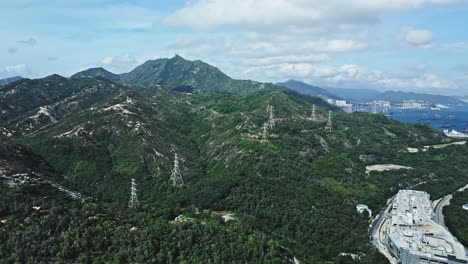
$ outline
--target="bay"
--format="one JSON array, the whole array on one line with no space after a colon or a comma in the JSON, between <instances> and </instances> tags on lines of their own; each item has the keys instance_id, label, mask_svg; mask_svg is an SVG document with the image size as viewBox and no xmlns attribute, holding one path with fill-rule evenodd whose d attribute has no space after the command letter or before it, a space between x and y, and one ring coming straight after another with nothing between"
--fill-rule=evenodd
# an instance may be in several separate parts
<instances>
[{"instance_id":1,"label":"bay","mask_svg":"<svg viewBox=\"0 0 468 264\"><path fill-rule=\"evenodd\" d=\"M454 130L461 132L468 130L468 104L463 106L454 106L449 108L437 110L425 109L392 109L391 118L406 123L416 123L427 124L431 125L436 129L442 131L445 129Z\"/></svg>"}]
</instances>

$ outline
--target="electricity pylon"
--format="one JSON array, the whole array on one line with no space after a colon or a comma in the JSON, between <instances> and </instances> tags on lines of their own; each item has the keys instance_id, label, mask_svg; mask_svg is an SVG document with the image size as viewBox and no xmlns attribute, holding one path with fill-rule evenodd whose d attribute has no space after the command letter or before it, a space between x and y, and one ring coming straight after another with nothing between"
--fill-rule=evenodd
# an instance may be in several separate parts
<instances>
[{"instance_id":1,"label":"electricity pylon","mask_svg":"<svg viewBox=\"0 0 468 264\"><path fill-rule=\"evenodd\" d=\"M131 194L130 199L128 205L129 208L135 209L139 207L139 202L137 196L137 190L136 186L137 186L135 179L132 178L131 187Z\"/></svg>"},{"instance_id":2,"label":"electricity pylon","mask_svg":"<svg viewBox=\"0 0 468 264\"><path fill-rule=\"evenodd\" d=\"M173 169L172 171L170 180L172 181L173 187L182 186L184 183L181 172L180 173L179 163L179 159L177 154L175 154Z\"/></svg>"},{"instance_id":3,"label":"electricity pylon","mask_svg":"<svg viewBox=\"0 0 468 264\"><path fill-rule=\"evenodd\" d=\"M269 140L267 139L268 133L268 124L266 123L264 123L262 127L262 136L261 143L265 143Z\"/></svg>"},{"instance_id":4,"label":"electricity pylon","mask_svg":"<svg viewBox=\"0 0 468 264\"><path fill-rule=\"evenodd\" d=\"M332 111L329 111L328 119L325 129L325 131L330 132L334 131L333 130L332 119Z\"/></svg>"},{"instance_id":5,"label":"electricity pylon","mask_svg":"<svg viewBox=\"0 0 468 264\"><path fill-rule=\"evenodd\" d=\"M267 123L268 128L272 129L275 125L275 120L273 111L273 107L272 105L268 105L267 110L269 117Z\"/></svg>"},{"instance_id":6,"label":"electricity pylon","mask_svg":"<svg viewBox=\"0 0 468 264\"><path fill-rule=\"evenodd\" d=\"M311 120L314 122L318 121L317 120L315 104L314 104L312 109Z\"/></svg>"}]
</instances>

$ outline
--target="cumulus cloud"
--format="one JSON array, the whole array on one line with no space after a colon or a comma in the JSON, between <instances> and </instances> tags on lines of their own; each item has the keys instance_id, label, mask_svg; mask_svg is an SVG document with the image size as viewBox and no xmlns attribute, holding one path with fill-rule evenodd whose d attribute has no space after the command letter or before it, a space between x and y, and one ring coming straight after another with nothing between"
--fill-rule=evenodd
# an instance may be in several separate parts
<instances>
[{"instance_id":1,"label":"cumulus cloud","mask_svg":"<svg viewBox=\"0 0 468 264\"><path fill-rule=\"evenodd\" d=\"M396 88L405 90L422 89L455 89L459 87L456 84L442 78L434 74L424 74L416 77L404 78L398 78L386 77L380 80L377 80L377 84L390 89L396 89Z\"/></svg>"},{"instance_id":2,"label":"cumulus cloud","mask_svg":"<svg viewBox=\"0 0 468 264\"><path fill-rule=\"evenodd\" d=\"M426 92L443 91L456 91L460 89L460 86L453 82L445 79L437 75L428 73L411 75L413 76L400 75L368 68L353 64L348 64L337 66L329 66L307 63L284 63L282 64L271 65L256 67L252 67L243 73L249 76L256 78L261 78L261 76L277 81L289 79L298 79L305 80L313 84L328 86L353 87L361 87L382 90L387 90L392 89L397 90Z\"/></svg>"},{"instance_id":3,"label":"cumulus cloud","mask_svg":"<svg viewBox=\"0 0 468 264\"><path fill-rule=\"evenodd\" d=\"M263 39L258 39L252 40L248 38L238 38L234 40L228 39L212 39L186 39L178 40L168 46L168 49L176 51L186 51L196 53L220 53L237 56L259 57L272 56L285 56L293 54L297 55L315 53L338 53L364 51L369 47L368 43L362 41L346 39L321 39L317 40L309 39L304 39L300 41L294 39L278 40L274 41L267 38Z\"/></svg>"},{"instance_id":4,"label":"cumulus cloud","mask_svg":"<svg viewBox=\"0 0 468 264\"><path fill-rule=\"evenodd\" d=\"M302 33L327 32L331 30L349 29L357 26L377 24L384 14L414 9L430 4L450 4L463 1L451 0L339 0L322 1L318 0L245 0L241 1L223 0L199 0L191 2L164 19L163 23L168 25L188 27L200 30L211 30L226 27L233 27L258 30L271 29Z\"/></svg>"},{"instance_id":5,"label":"cumulus cloud","mask_svg":"<svg viewBox=\"0 0 468 264\"><path fill-rule=\"evenodd\" d=\"M101 64L105 67L115 71L126 71L137 65L140 61L133 57L127 54L123 54L125 55L115 56L108 56L104 58L101 60Z\"/></svg>"},{"instance_id":6,"label":"cumulus cloud","mask_svg":"<svg viewBox=\"0 0 468 264\"><path fill-rule=\"evenodd\" d=\"M19 75L24 73L27 72L27 65L23 64L18 64L16 65L11 65L3 67L0 67L0 76L5 77L10 77L14 75Z\"/></svg>"},{"instance_id":7,"label":"cumulus cloud","mask_svg":"<svg viewBox=\"0 0 468 264\"><path fill-rule=\"evenodd\" d=\"M30 38L23 40L19 40L18 43L19 43L27 45L33 46L37 44L37 40L34 38L30 37Z\"/></svg>"},{"instance_id":8,"label":"cumulus cloud","mask_svg":"<svg viewBox=\"0 0 468 264\"><path fill-rule=\"evenodd\" d=\"M428 48L432 47L433 41L433 34L431 31L423 29L416 29L409 27L405 28L404 28L401 34L401 38L403 43L403 45L411 47L422 48Z\"/></svg>"},{"instance_id":9,"label":"cumulus cloud","mask_svg":"<svg viewBox=\"0 0 468 264\"><path fill-rule=\"evenodd\" d=\"M217 66L227 70L233 77L254 79L265 81L283 81L287 79L295 79L308 80L314 84L347 87L363 87L379 89L394 89L427 91L441 89L458 89L458 85L439 76L429 73L430 69L424 64L409 66L411 76L387 72L376 69L371 69L354 64L337 65L338 57L348 53L365 51L371 49L372 37L370 33L374 26L380 23L383 16L393 13L409 11L431 5L447 5L467 1L463 0L333 0L326 1L312 0L245 0L241 1L221 0L193 0L164 18L162 23L170 26L194 29L202 35L216 31L231 30L238 33L235 38L214 38L180 39L168 46L168 50L182 54L192 58L202 58L218 62ZM427 48L435 46L433 33L427 29L406 27L399 34L401 43L404 47L417 48ZM464 43L457 43L457 48L464 47ZM327 65L329 61L334 61L333 66ZM230 62L223 62L228 57Z\"/></svg>"}]
</instances>

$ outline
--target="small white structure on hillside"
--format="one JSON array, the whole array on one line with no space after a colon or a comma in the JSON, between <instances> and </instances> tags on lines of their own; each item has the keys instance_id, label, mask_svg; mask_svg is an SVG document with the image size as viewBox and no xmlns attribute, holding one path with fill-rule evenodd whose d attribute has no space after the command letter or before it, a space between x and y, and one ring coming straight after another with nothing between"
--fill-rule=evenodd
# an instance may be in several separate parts
<instances>
[{"instance_id":1,"label":"small white structure on hillside","mask_svg":"<svg viewBox=\"0 0 468 264\"><path fill-rule=\"evenodd\" d=\"M462 206L463 209L468 211L468 204L466 204Z\"/></svg>"},{"instance_id":2,"label":"small white structure on hillside","mask_svg":"<svg viewBox=\"0 0 468 264\"><path fill-rule=\"evenodd\" d=\"M362 212L367 211L369 214L369 218L372 218L372 212L367 205L362 204L358 204L357 206L356 204L356 210L360 213L364 213Z\"/></svg>"}]
</instances>

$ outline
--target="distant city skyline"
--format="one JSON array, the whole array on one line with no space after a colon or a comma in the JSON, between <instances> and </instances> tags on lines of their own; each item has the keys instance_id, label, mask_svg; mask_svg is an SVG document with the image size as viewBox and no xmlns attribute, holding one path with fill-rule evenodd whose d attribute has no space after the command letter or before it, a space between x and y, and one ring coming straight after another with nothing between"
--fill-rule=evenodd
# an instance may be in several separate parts
<instances>
[{"instance_id":1,"label":"distant city skyline","mask_svg":"<svg viewBox=\"0 0 468 264\"><path fill-rule=\"evenodd\" d=\"M91 67L103 67L115 73L127 72L147 60L172 56L176 53L187 59L204 61L219 68L233 78L272 82L295 79L319 86L384 90L396 90L449 95L468 95L468 33L463 26L467 24L468 0L396 0L392 1L374 0L331 0L326 2L315 0L251 0L235 1L223 0L161 1L139 0L78 0L74 1L56 0L17 0L0 3L1 14L0 19L2 40L0 44L0 79L19 75L31 78L43 77L55 73L66 76Z\"/></svg>"}]
</instances>

